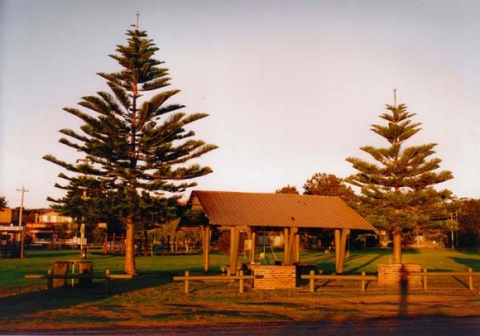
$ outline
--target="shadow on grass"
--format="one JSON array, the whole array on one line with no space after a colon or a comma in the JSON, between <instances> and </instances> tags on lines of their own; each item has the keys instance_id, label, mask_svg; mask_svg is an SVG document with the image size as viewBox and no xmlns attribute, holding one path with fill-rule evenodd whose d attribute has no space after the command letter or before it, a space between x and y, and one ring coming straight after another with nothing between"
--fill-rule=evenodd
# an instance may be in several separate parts
<instances>
[{"instance_id":1,"label":"shadow on grass","mask_svg":"<svg viewBox=\"0 0 480 336\"><path fill-rule=\"evenodd\" d=\"M46 290L46 279L44 281L45 285L31 285L25 288L12 291L11 295L4 292L0 298L0 307L15 307L11 309L4 309L0 310L0 320L12 322L20 321L37 312L56 310L64 308L70 308L81 305L107 299L112 296L125 294L171 283L173 275L169 272L162 273L154 272L146 272L130 280L112 280L110 283L110 289L108 297L106 294L106 282L103 280L94 280L92 286L85 288L80 288L76 285L72 288L68 283L66 287L53 289L52 293Z\"/></svg>"},{"instance_id":2,"label":"shadow on grass","mask_svg":"<svg viewBox=\"0 0 480 336\"><path fill-rule=\"evenodd\" d=\"M452 257L451 259L455 261L455 262L459 264L464 265L469 268L472 268L473 271L479 271L480 269L480 262L478 258L477 259L473 258L464 258Z\"/></svg>"}]
</instances>

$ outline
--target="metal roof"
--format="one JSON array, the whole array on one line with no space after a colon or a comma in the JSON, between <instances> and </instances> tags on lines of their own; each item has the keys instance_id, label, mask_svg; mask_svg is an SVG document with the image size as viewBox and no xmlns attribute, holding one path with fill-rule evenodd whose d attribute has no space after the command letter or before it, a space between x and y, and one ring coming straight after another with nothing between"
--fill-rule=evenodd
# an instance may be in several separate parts
<instances>
[{"instance_id":1,"label":"metal roof","mask_svg":"<svg viewBox=\"0 0 480 336\"><path fill-rule=\"evenodd\" d=\"M198 191L192 191L189 202L193 205L201 205L211 225L229 225L287 227L366 230L377 231L374 227L338 197L283 194L273 193L255 193L212 191Z\"/></svg>"}]
</instances>

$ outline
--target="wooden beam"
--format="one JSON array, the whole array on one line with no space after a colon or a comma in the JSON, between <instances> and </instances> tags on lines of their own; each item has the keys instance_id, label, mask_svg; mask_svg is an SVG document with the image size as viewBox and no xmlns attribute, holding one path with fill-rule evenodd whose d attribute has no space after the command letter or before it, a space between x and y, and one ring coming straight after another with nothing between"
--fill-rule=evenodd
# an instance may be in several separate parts
<instances>
[{"instance_id":1,"label":"wooden beam","mask_svg":"<svg viewBox=\"0 0 480 336\"><path fill-rule=\"evenodd\" d=\"M209 273L210 259L210 242L211 230L210 225L206 224L208 225L203 225L201 228L203 253L204 263L204 271L207 275Z\"/></svg>"},{"instance_id":2,"label":"wooden beam","mask_svg":"<svg viewBox=\"0 0 480 336\"><path fill-rule=\"evenodd\" d=\"M239 240L239 232L240 230L235 226L231 226L230 233L231 233L230 246L230 274L236 274L238 266L238 262Z\"/></svg>"},{"instance_id":3,"label":"wooden beam","mask_svg":"<svg viewBox=\"0 0 480 336\"><path fill-rule=\"evenodd\" d=\"M251 262L255 262L256 241L256 231L252 228L248 231L249 237L249 238L252 242L251 247L249 258L250 263Z\"/></svg>"},{"instance_id":4,"label":"wooden beam","mask_svg":"<svg viewBox=\"0 0 480 336\"><path fill-rule=\"evenodd\" d=\"M340 261L340 244L341 238L340 240L341 234L341 233L340 229L335 229L334 233L335 247L335 251L336 265L335 269L338 270Z\"/></svg>"},{"instance_id":5,"label":"wooden beam","mask_svg":"<svg viewBox=\"0 0 480 336\"><path fill-rule=\"evenodd\" d=\"M300 262L300 236L298 232L295 235L295 244L294 253L295 257L294 259L296 263Z\"/></svg>"},{"instance_id":6,"label":"wooden beam","mask_svg":"<svg viewBox=\"0 0 480 336\"><path fill-rule=\"evenodd\" d=\"M295 245L296 237L298 232L298 228L296 227L291 227L289 228L285 228L285 238L284 236L285 242L285 253L284 264L287 265L291 265L292 263L292 259L293 253L296 253L295 249Z\"/></svg>"},{"instance_id":7,"label":"wooden beam","mask_svg":"<svg viewBox=\"0 0 480 336\"><path fill-rule=\"evenodd\" d=\"M343 229L342 228L341 233L340 241L338 262L336 266L336 273L338 274L342 274L343 272L344 260L345 260L346 246L347 238L350 233L350 229Z\"/></svg>"},{"instance_id":8,"label":"wooden beam","mask_svg":"<svg viewBox=\"0 0 480 336\"><path fill-rule=\"evenodd\" d=\"M285 265L289 265L291 261L290 252L289 238L290 234L289 228L284 228L284 262L283 262Z\"/></svg>"}]
</instances>

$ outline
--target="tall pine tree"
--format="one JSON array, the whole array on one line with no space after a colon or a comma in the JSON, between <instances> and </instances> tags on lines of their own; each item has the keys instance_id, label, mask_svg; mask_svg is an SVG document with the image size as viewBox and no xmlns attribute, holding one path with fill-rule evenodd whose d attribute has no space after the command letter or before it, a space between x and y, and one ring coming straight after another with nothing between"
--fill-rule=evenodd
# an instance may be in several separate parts
<instances>
[{"instance_id":1,"label":"tall pine tree","mask_svg":"<svg viewBox=\"0 0 480 336\"><path fill-rule=\"evenodd\" d=\"M369 146L360 147L363 151L371 156L377 163L371 163L362 159L350 157L346 159L359 172L346 178L346 182L361 188L360 201L368 220L379 229L384 229L392 234L394 243L393 258L393 263L401 263L401 256L402 234L416 226L428 225L435 219L446 217L447 207L446 201L451 197L451 192L447 190L437 191L433 186L453 178L451 171L443 171L437 172L441 160L437 158L430 158L434 153L435 143L406 147L405 142L419 132L421 123L411 122L415 114L409 112L404 104L385 107L389 111L379 116L382 120L386 121L386 125L372 125L371 130L383 138L389 143L388 147L380 148Z\"/></svg>"},{"instance_id":2,"label":"tall pine tree","mask_svg":"<svg viewBox=\"0 0 480 336\"><path fill-rule=\"evenodd\" d=\"M117 61L121 68L119 72L98 74L108 82L109 92L101 91L95 95L83 97L78 104L84 109L64 108L65 111L81 119L84 123L79 133L67 128L59 131L65 136L59 140L63 144L86 155L89 164L78 165L65 162L51 155L47 155L43 158L60 166L71 172L73 176L62 175L71 185L78 186L84 177L101 179L105 187L123 195L123 208L126 233L125 272L133 275L137 273L135 261L134 241L135 237L135 224L139 219L141 199L143 191L152 194L165 193L180 193L197 184L192 179L211 173L211 168L187 163L218 147L193 138L194 132L185 128L192 123L208 116L204 113L187 114L181 111L183 105L166 103L180 90L161 90L169 85L168 70L160 65L164 63L153 58L158 49L148 37L146 32L139 30L137 25L134 30L127 30L127 44L117 46L116 54L109 56Z\"/></svg>"}]
</instances>

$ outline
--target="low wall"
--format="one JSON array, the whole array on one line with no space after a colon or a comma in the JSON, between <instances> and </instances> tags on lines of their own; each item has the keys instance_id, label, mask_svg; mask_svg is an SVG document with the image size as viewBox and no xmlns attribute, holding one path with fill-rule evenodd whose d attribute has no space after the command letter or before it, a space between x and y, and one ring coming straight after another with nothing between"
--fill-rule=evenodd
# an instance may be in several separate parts
<instances>
[{"instance_id":1,"label":"low wall","mask_svg":"<svg viewBox=\"0 0 480 336\"><path fill-rule=\"evenodd\" d=\"M379 285L388 285L411 286L422 286L422 276L411 276L412 273L422 273L422 266L419 264L408 263L406 264L378 264L378 281Z\"/></svg>"},{"instance_id":2,"label":"low wall","mask_svg":"<svg viewBox=\"0 0 480 336\"><path fill-rule=\"evenodd\" d=\"M279 289L296 288L296 265L268 265L254 264L249 266L253 275L261 277L253 279L253 289Z\"/></svg>"}]
</instances>

